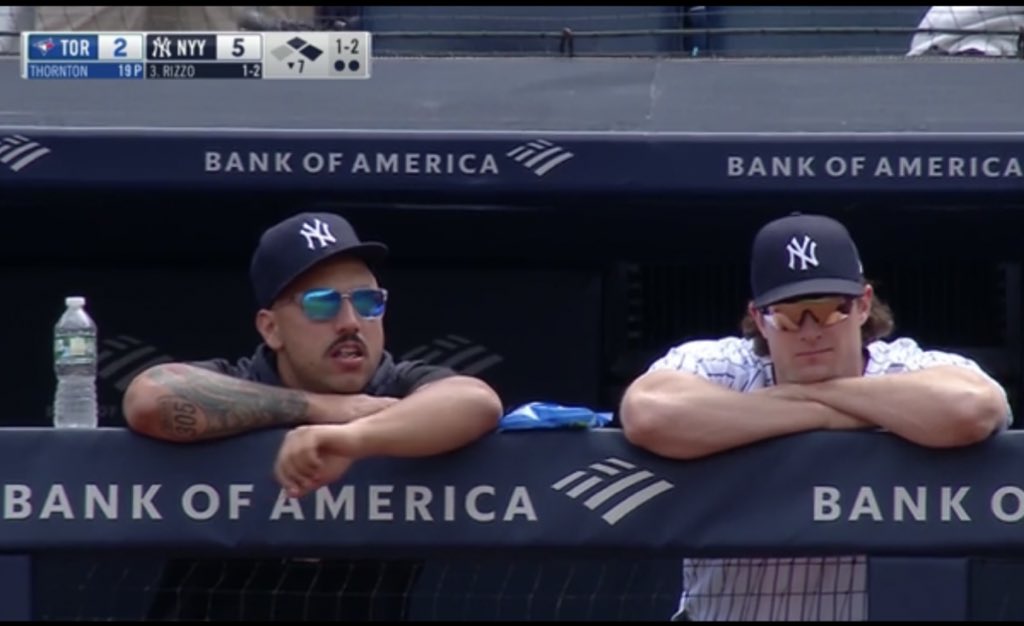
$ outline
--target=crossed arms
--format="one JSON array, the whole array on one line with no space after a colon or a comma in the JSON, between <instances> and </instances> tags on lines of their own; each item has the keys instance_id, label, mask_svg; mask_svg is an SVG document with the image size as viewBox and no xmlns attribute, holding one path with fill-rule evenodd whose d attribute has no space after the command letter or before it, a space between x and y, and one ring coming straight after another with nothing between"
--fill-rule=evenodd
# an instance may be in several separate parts
<instances>
[{"instance_id":1,"label":"crossed arms","mask_svg":"<svg viewBox=\"0 0 1024 626\"><path fill-rule=\"evenodd\" d=\"M882 428L920 445L939 448L968 445L985 439L1005 424L1010 411L1003 391L987 377L963 366L943 365L915 371L878 376L842 378L808 385L781 385L747 393L727 389L689 372L658 370L642 375L626 391L619 411L625 436L634 444L666 457L684 459L698 458L772 437L819 429Z\"/></svg>"},{"instance_id":2,"label":"crossed arms","mask_svg":"<svg viewBox=\"0 0 1024 626\"><path fill-rule=\"evenodd\" d=\"M403 399L355 394L317 394L246 381L187 364L176 363L156 366L142 373L130 384L123 399L123 410L130 429L145 435L173 442L191 442L221 438L271 426L298 426L287 433L275 459L274 475L292 497L299 497L340 478L356 460L371 456L421 457L444 453L469 444L495 428L504 408L497 394L482 380L465 376L452 376L424 384Z\"/></svg>"}]
</instances>

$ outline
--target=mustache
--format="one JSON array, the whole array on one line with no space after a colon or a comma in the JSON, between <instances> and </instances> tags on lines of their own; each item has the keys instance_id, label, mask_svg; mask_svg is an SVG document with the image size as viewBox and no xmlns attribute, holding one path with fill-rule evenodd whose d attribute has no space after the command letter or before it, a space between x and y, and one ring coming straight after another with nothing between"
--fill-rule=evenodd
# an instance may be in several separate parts
<instances>
[{"instance_id":1,"label":"mustache","mask_svg":"<svg viewBox=\"0 0 1024 626\"><path fill-rule=\"evenodd\" d=\"M329 345L324 355L329 356L332 352L345 343L358 343L363 353L367 353L367 348L366 343L359 333L352 333L341 336Z\"/></svg>"}]
</instances>

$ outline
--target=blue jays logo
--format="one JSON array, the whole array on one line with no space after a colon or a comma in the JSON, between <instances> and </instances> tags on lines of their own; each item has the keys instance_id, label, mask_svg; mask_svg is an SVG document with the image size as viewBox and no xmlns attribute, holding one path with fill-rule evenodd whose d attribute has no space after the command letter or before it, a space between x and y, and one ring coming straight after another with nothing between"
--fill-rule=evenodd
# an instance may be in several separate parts
<instances>
[{"instance_id":1,"label":"blue jays logo","mask_svg":"<svg viewBox=\"0 0 1024 626\"><path fill-rule=\"evenodd\" d=\"M43 55L47 55L49 51L50 51L56 47L56 45L51 37L46 39L35 43L32 45L39 50Z\"/></svg>"}]
</instances>

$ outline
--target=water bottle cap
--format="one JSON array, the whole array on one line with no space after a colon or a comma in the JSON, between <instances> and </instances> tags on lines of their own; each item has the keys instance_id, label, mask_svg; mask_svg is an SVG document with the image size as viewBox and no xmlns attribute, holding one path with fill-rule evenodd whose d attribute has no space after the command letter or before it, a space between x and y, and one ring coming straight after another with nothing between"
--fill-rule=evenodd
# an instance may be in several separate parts
<instances>
[{"instance_id":1,"label":"water bottle cap","mask_svg":"<svg viewBox=\"0 0 1024 626\"><path fill-rule=\"evenodd\" d=\"M77 296L66 297L65 302L66 306L71 307L76 307L80 308L85 306L85 297Z\"/></svg>"}]
</instances>

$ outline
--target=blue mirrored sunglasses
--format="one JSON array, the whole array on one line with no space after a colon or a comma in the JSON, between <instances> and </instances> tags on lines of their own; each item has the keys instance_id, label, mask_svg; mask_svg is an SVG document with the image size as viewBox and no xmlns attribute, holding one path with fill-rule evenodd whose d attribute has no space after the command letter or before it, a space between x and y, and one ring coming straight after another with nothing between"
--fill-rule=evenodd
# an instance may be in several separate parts
<instances>
[{"instance_id":1,"label":"blue mirrored sunglasses","mask_svg":"<svg viewBox=\"0 0 1024 626\"><path fill-rule=\"evenodd\" d=\"M384 289L362 288L343 293L333 289L320 288L307 291L299 296L299 303L305 315L312 321L326 321L334 319L340 311L344 300L349 299L356 313L361 317L367 319L373 319L381 317L385 312L388 292Z\"/></svg>"}]
</instances>

